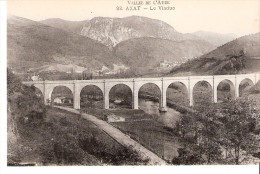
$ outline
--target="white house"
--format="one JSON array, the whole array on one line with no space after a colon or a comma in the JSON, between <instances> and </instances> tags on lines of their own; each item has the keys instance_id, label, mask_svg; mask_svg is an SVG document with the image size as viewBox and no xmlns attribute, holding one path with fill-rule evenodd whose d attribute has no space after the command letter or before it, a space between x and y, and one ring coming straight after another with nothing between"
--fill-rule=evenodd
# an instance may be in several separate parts
<instances>
[{"instance_id":1,"label":"white house","mask_svg":"<svg viewBox=\"0 0 260 174\"><path fill-rule=\"evenodd\" d=\"M35 75L31 77L31 80L34 81L38 81L39 79L39 75L35 76L37 75Z\"/></svg>"},{"instance_id":2,"label":"white house","mask_svg":"<svg viewBox=\"0 0 260 174\"><path fill-rule=\"evenodd\" d=\"M61 104L62 103L62 100L63 98L62 97L57 97L54 99L54 103ZM65 97L64 97L65 98Z\"/></svg>"},{"instance_id":3,"label":"white house","mask_svg":"<svg viewBox=\"0 0 260 174\"><path fill-rule=\"evenodd\" d=\"M72 103L72 99L71 98L61 97L57 97L54 99L54 103L60 104L65 103Z\"/></svg>"},{"instance_id":4,"label":"white house","mask_svg":"<svg viewBox=\"0 0 260 174\"><path fill-rule=\"evenodd\" d=\"M125 122L125 118L123 117L118 116L113 114L109 114L105 116L107 117L104 119L108 122Z\"/></svg>"}]
</instances>

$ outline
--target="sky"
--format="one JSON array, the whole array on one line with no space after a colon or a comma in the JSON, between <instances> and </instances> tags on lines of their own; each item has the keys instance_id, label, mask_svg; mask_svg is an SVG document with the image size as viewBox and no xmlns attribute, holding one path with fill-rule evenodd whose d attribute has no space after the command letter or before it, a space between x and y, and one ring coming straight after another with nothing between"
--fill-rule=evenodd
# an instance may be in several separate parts
<instances>
[{"instance_id":1,"label":"sky","mask_svg":"<svg viewBox=\"0 0 260 174\"><path fill-rule=\"evenodd\" d=\"M14 15L38 21L50 18L59 18L74 21L87 20L97 16L110 17L123 17L135 15L149 17L149 18L158 19L168 23L178 31L184 33L189 33L201 30L220 33L233 33L239 36L253 33L260 32L260 0L168 0L169 4L164 6L175 7L175 10L159 10L157 5L157 10L152 10L126 11L125 9L128 4L129 0L51 0L8 0L8 4L7 11L9 15ZM152 3L157 0L138 0L143 2L150 1ZM122 6L124 10L117 10L116 6Z\"/></svg>"}]
</instances>

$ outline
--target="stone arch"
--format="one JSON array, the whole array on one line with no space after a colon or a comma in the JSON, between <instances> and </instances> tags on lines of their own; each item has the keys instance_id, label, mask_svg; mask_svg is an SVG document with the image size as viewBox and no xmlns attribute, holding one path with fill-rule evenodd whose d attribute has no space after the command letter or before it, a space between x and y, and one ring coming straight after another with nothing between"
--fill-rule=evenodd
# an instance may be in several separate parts
<instances>
[{"instance_id":1,"label":"stone arch","mask_svg":"<svg viewBox=\"0 0 260 174\"><path fill-rule=\"evenodd\" d=\"M243 81L242 79L238 85L238 97L242 96L244 91L248 89L248 87L255 85L254 84L254 82L249 78L244 78Z\"/></svg>"},{"instance_id":2,"label":"stone arch","mask_svg":"<svg viewBox=\"0 0 260 174\"><path fill-rule=\"evenodd\" d=\"M228 79L224 79L220 81L217 85L217 102L221 102L230 100L234 100L236 96L236 91L234 83L230 80Z\"/></svg>"},{"instance_id":3,"label":"stone arch","mask_svg":"<svg viewBox=\"0 0 260 174\"><path fill-rule=\"evenodd\" d=\"M111 87L108 91L109 103L109 108L114 108L118 107L131 108L133 107L133 93L132 86L129 85L124 83L119 83L112 86ZM112 102L114 103L111 103Z\"/></svg>"},{"instance_id":4,"label":"stone arch","mask_svg":"<svg viewBox=\"0 0 260 174\"><path fill-rule=\"evenodd\" d=\"M104 96L104 83L102 82L98 82L96 83L79 83L77 84L78 88L79 94L81 93L82 89L88 86L94 86L98 87L102 92Z\"/></svg>"},{"instance_id":5,"label":"stone arch","mask_svg":"<svg viewBox=\"0 0 260 174\"><path fill-rule=\"evenodd\" d=\"M39 102L39 101L44 103L44 95L41 89L42 88L37 87L33 84L29 85L26 86L31 89L32 93L36 95L37 96L37 100L34 102Z\"/></svg>"},{"instance_id":6,"label":"stone arch","mask_svg":"<svg viewBox=\"0 0 260 174\"><path fill-rule=\"evenodd\" d=\"M103 109L104 105L104 101L103 100L104 96L104 92L103 91L99 86L92 84L88 84L84 86L83 86L79 92L80 100L80 107L90 107ZM87 88L90 91L86 91Z\"/></svg>"},{"instance_id":7,"label":"stone arch","mask_svg":"<svg viewBox=\"0 0 260 174\"><path fill-rule=\"evenodd\" d=\"M174 83L180 83L185 86L185 87L188 91L188 81L182 80L184 81L180 80L175 80L173 81L167 81L167 83L165 85L165 89L168 89L170 85L172 85Z\"/></svg>"},{"instance_id":8,"label":"stone arch","mask_svg":"<svg viewBox=\"0 0 260 174\"><path fill-rule=\"evenodd\" d=\"M250 81L254 84L257 82L257 78L256 75L240 75L242 76L238 75L236 77L236 84L239 84L237 85L241 84L241 82L245 80L249 80Z\"/></svg>"},{"instance_id":9,"label":"stone arch","mask_svg":"<svg viewBox=\"0 0 260 174\"><path fill-rule=\"evenodd\" d=\"M158 87L161 93L162 91L162 82L158 80L159 81L136 81L135 84L136 82L135 89L138 93L139 91L143 86L148 84L152 84Z\"/></svg>"},{"instance_id":10,"label":"stone arch","mask_svg":"<svg viewBox=\"0 0 260 174\"><path fill-rule=\"evenodd\" d=\"M79 93L81 93L83 89L90 86L94 86L99 89L102 93L103 96L104 94L104 90L99 86L101 85L93 84L88 84L81 86L79 89Z\"/></svg>"},{"instance_id":11,"label":"stone arch","mask_svg":"<svg viewBox=\"0 0 260 174\"><path fill-rule=\"evenodd\" d=\"M162 106L162 92L160 86L158 84L151 82L146 82L148 83L143 83L143 84L139 86L138 91L138 97L139 98L143 98L147 99L147 98L155 102L158 102L159 104L160 109ZM140 101L140 100L138 99L138 105L139 107ZM144 87L149 85L153 85L149 87ZM156 92L157 90L157 94Z\"/></svg>"},{"instance_id":12,"label":"stone arch","mask_svg":"<svg viewBox=\"0 0 260 174\"><path fill-rule=\"evenodd\" d=\"M51 95L54 89L55 88L61 86L62 86L66 87L70 89L73 95L74 89L73 88L73 84L69 84L63 83L65 84L60 83L62 84L46 84L45 87L45 92L47 96L45 96L49 99L51 99Z\"/></svg>"},{"instance_id":13,"label":"stone arch","mask_svg":"<svg viewBox=\"0 0 260 174\"><path fill-rule=\"evenodd\" d=\"M35 91L35 93L38 97L42 97L44 100L44 94L42 90L38 87L34 85L31 85L32 89L33 87Z\"/></svg>"},{"instance_id":14,"label":"stone arch","mask_svg":"<svg viewBox=\"0 0 260 174\"><path fill-rule=\"evenodd\" d=\"M180 81L174 81L167 86L166 91L166 99L173 100L173 102L188 106L189 106L189 95L188 88L186 84Z\"/></svg>"},{"instance_id":15,"label":"stone arch","mask_svg":"<svg viewBox=\"0 0 260 174\"><path fill-rule=\"evenodd\" d=\"M138 91L139 94L141 88L142 88L146 85L151 85L155 86L159 89L159 93L161 96L162 91L160 86L158 84L151 82L146 82L148 83L143 83L143 84L139 86Z\"/></svg>"},{"instance_id":16,"label":"stone arch","mask_svg":"<svg viewBox=\"0 0 260 174\"><path fill-rule=\"evenodd\" d=\"M195 86L196 85L201 82L207 82L209 85L210 83L210 85L212 88L213 89L214 84L213 79L203 78L203 77L199 79L190 79L190 89L191 91L189 92L192 92Z\"/></svg>"},{"instance_id":17,"label":"stone arch","mask_svg":"<svg viewBox=\"0 0 260 174\"><path fill-rule=\"evenodd\" d=\"M194 106L200 106L208 104L213 102L213 87L211 83L209 81L205 80L201 80L197 82L196 82L193 87L192 89L192 93L191 93L193 101L192 102Z\"/></svg>"},{"instance_id":18,"label":"stone arch","mask_svg":"<svg viewBox=\"0 0 260 174\"><path fill-rule=\"evenodd\" d=\"M73 88L69 87L71 86L63 85L56 85L50 90L49 94L49 98L52 104L57 104L61 102L61 104L65 104L65 103L69 106L73 106L73 99L74 95L73 92ZM63 98L64 100L64 101L62 100Z\"/></svg>"},{"instance_id":19,"label":"stone arch","mask_svg":"<svg viewBox=\"0 0 260 174\"><path fill-rule=\"evenodd\" d=\"M41 84L33 84L30 86L33 86L39 90L40 92L41 90L41 93L44 97L44 86Z\"/></svg>"}]
</instances>

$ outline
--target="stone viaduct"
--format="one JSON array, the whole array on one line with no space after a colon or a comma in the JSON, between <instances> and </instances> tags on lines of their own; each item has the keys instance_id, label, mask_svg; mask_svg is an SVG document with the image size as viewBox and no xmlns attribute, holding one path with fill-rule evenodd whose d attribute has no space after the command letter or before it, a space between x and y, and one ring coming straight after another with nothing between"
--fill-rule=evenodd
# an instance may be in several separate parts
<instances>
[{"instance_id":1,"label":"stone viaduct","mask_svg":"<svg viewBox=\"0 0 260 174\"><path fill-rule=\"evenodd\" d=\"M127 86L131 89L132 93L133 104L132 102L133 109L138 109L138 93L140 88L147 83L151 83L156 85L160 90L160 94L159 105L161 111L166 111L166 93L167 89L172 83L179 82L186 86L188 93L189 101L191 107L193 104L193 92L194 86L198 83L202 81L206 81L211 86L212 90L212 102L217 102L217 88L219 84L223 81L228 81L231 86L235 91L235 97L239 97L239 86L242 81L246 80L252 85L256 83L260 78L260 74L242 74L238 75L222 75L206 76L170 77L148 78L137 78L115 79L81 80L53 81L26 81L22 83L29 86L33 85L42 92L44 99L46 105L49 98L50 101L53 89L58 86L65 86L69 88L72 92L73 96L73 105L75 109L80 109L80 95L81 91L85 86L92 85L97 86L101 90L103 94L104 104L104 109L109 109L109 93L112 87L119 84L123 84Z\"/></svg>"}]
</instances>

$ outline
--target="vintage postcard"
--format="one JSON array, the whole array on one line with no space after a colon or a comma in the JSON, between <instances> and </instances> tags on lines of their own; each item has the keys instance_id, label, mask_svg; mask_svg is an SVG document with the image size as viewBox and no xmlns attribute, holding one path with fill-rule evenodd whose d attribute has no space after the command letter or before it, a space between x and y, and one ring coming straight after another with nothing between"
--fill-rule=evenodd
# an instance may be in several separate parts
<instances>
[{"instance_id":1,"label":"vintage postcard","mask_svg":"<svg viewBox=\"0 0 260 174\"><path fill-rule=\"evenodd\" d=\"M238 168L242 165L251 165L257 168L260 161L260 14L260 0L196 0L51 0L7 0L7 32L7 158L7 167L35 166L172 166L174 172L174 166L233 165Z\"/></svg>"}]
</instances>

